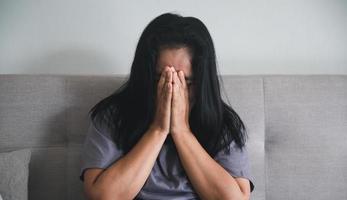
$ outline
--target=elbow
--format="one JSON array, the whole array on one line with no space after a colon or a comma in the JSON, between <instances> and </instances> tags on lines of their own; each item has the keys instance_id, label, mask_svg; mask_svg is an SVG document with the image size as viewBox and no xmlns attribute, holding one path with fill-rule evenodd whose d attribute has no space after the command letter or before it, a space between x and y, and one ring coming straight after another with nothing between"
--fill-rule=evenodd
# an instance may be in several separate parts
<instances>
[{"instance_id":1,"label":"elbow","mask_svg":"<svg viewBox=\"0 0 347 200\"><path fill-rule=\"evenodd\" d=\"M109 191L107 188L92 188L90 189L85 191L84 193L87 200L112 200L123 199L127 199L125 198L121 198L121 196L114 192Z\"/></svg>"},{"instance_id":2,"label":"elbow","mask_svg":"<svg viewBox=\"0 0 347 200\"><path fill-rule=\"evenodd\" d=\"M248 200L250 199L246 197L242 197L234 198L227 197L225 198L221 198L221 200Z\"/></svg>"},{"instance_id":3,"label":"elbow","mask_svg":"<svg viewBox=\"0 0 347 200\"><path fill-rule=\"evenodd\" d=\"M249 200L250 198L250 196L242 193L241 191L241 193L236 195L237 194L227 194L223 196L221 196L223 197L219 199L224 200Z\"/></svg>"},{"instance_id":4,"label":"elbow","mask_svg":"<svg viewBox=\"0 0 347 200\"><path fill-rule=\"evenodd\" d=\"M86 195L87 198L85 199L90 200L113 200L120 199L122 198L118 198L118 197L114 195L113 194L112 199L110 195L102 194L104 195Z\"/></svg>"},{"instance_id":5,"label":"elbow","mask_svg":"<svg viewBox=\"0 0 347 200\"><path fill-rule=\"evenodd\" d=\"M242 200L250 200L250 199L249 195L244 195L243 193L242 198Z\"/></svg>"},{"instance_id":6,"label":"elbow","mask_svg":"<svg viewBox=\"0 0 347 200\"><path fill-rule=\"evenodd\" d=\"M126 200L130 200L134 199L134 197L129 195L128 193L124 194L118 193L120 192L105 190L106 189L102 190L90 192L87 196L86 194L88 200L120 200L118 199Z\"/></svg>"},{"instance_id":7,"label":"elbow","mask_svg":"<svg viewBox=\"0 0 347 200\"><path fill-rule=\"evenodd\" d=\"M89 189L84 191L84 195L87 200L106 200L105 193L102 192L98 190L95 189L97 188L89 188Z\"/></svg>"}]
</instances>

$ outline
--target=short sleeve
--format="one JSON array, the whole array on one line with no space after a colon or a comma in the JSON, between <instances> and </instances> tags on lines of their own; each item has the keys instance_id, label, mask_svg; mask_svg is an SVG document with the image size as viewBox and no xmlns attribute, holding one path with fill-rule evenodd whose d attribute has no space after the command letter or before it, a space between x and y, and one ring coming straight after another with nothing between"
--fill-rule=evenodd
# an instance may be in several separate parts
<instances>
[{"instance_id":1,"label":"short sleeve","mask_svg":"<svg viewBox=\"0 0 347 200\"><path fill-rule=\"evenodd\" d=\"M84 182L84 171L89 168L100 168L104 169L108 167L120 158L123 154L122 150L118 148L112 139L110 133L104 129L97 129L93 123L91 122L89 126L88 130L82 149L81 153L81 157L80 180Z\"/></svg>"},{"instance_id":2,"label":"short sleeve","mask_svg":"<svg viewBox=\"0 0 347 200\"><path fill-rule=\"evenodd\" d=\"M242 177L248 179L250 182L251 193L254 189L254 186L253 179L251 175L250 165L249 161L247 148L242 148L242 150L237 147L235 142L233 141L229 144L230 150L230 154L224 152L224 149L218 152L214 158L222 167L228 171L231 176L236 177Z\"/></svg>"}]
</instances>

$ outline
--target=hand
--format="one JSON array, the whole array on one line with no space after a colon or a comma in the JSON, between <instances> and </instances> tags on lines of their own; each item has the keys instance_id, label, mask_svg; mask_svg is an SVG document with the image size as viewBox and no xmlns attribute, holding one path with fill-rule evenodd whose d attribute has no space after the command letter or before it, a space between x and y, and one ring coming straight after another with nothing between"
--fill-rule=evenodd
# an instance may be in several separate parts
<instances>
[{"instance_id":1,"label":"hand","mask_svg":"<svg viewBox=\"0 0 347 200\"><path fill-rule=\"evenodd\" d=\"M187 133L191 132L189 124L189 93L183 70L178 72L174 71L173 73L172 80L173 81L172 86L173 88L172 95L171 116L170 133L174 135Z\"/></svg>"},{"instance_id":2,"label":"hand","mask_svg":"<svg viewBox=\"0 0 347 200\"><path fill-rule=\"evenodd\" d=\"M156 107L155 116L153 121L150 127L150 129L155 130L157 130L165 134L168 134L170 130L170 118L171 110L172 88L172 69L168 67L165 67L161 74L160 80L158 81L157 90L156 101L155 103Z\"/></svg>"}]
</instances>

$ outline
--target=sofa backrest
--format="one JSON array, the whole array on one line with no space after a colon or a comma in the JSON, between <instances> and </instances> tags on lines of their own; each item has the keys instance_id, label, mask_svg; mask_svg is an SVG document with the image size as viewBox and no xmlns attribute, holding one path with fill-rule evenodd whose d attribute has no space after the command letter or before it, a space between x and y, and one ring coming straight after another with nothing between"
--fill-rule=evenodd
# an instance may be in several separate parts
<instances>
[{"instance_id":1,"label":"sofa backrest","mask_svg":"<svg viewBox=\"0 0 347 200\"><path fill-rule=\"evenodd\" d=\"M251 199L257 200L300 199L347 199L347 130L347 75L222 75L224 89L223 98L227 95L231 105L245 123L249 138L247 145L250 157L252 174L254 178L255 188ZM116 90L127 78L123 76L107 75L20 75L2 74L0 78L0 152L26 148L32 148L32 155L29 171L29 200L36 200L46 199L55 200L67 199L72 200L84 199L82 183L79 179L80 152L88 126L89 121L87 113L93 105Z\"/></svg>"}]
</instances>

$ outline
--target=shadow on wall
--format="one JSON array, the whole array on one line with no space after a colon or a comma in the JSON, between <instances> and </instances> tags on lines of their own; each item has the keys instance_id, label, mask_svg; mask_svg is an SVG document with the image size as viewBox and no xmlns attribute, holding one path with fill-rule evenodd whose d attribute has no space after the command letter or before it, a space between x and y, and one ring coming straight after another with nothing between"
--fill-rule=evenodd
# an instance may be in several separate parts
<instances>
[{"instance_id":1,"label":"shadow on wall","mask_svg":"<svg viewBox=\"0 0 347 200\"><path fill-rule=\"evenodd\" d=\"M110 60L108 57L101 53L93 50L83 49L65 49L67 50L62 50L50 52L40 57L33 58L32 60L22 64L23 66L18 68L23 69L21 73L26 74L88 74L99 75L104 74L108 71L115 71L118 65Z\"/></svg>"}]
</instances>

